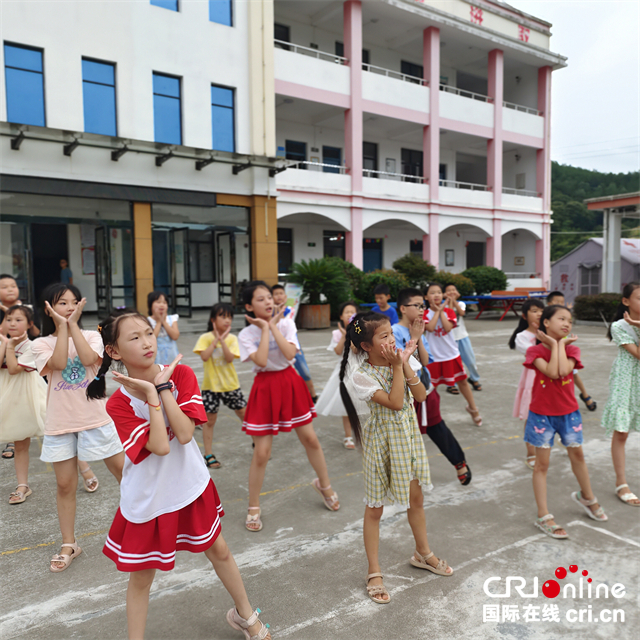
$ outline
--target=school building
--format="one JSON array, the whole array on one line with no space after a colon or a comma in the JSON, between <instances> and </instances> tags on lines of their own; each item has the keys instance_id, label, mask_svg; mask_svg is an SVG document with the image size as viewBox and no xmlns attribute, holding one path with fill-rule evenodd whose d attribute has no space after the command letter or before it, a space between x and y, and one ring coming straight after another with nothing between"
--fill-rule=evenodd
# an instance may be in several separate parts
<instances>
[{"instance_id":1,"label":"school building","mask_svg":"<svg viewBox=\"0 0 640 640\"><path fill-rule=\"evenodd\" d=\"M67 259L90 310L135 304L144 310L146 294L155 287L166 290L181 315L221 299L236 302L241 282L256 277L273 283L300 260L337 254L366 270L389 267L397 257L413 251L441 268L457 272L482 263L503 268L513 285L543 286L549 283L551 71L567 66L565 58L550 51L550 24L497 1L375 0L208 0L152 0L116 4L79 2L66 12L53 3L8 3L3 7L1 60L6 80L0 84L0 142L3 146L0 191L0 271L15 274L26 298L34 300L47 283L58 278L60 258Z\"/></svg>"}]
</instances>

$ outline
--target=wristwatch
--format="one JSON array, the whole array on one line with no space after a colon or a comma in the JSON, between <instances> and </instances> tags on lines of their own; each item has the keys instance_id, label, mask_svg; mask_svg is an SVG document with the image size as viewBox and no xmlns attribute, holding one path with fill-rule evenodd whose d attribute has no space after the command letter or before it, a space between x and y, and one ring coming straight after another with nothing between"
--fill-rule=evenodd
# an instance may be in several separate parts
<instances>
[{"instance_id":1,"label":"wristwatch","mask_svg":"<svg viewBox=\"0 0 640 640\"><path fill-rule=\"evenodd\" d=\"M163 383L160 384L155 387L158 393L159 393L165 390L168 390L172 392L175 390L175 385L174 383L171 379L170 381Z\"/></svg>"}]
</instances>

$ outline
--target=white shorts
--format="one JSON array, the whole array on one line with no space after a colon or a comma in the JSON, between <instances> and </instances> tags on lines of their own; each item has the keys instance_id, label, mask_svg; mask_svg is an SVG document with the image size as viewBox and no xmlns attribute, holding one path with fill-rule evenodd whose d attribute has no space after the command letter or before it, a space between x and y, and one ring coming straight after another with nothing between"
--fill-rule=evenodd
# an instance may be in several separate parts
<instances>
[{"instance_id":1,"label":"white shorts","mask_svg":"<svg viewBox=\"0 0 640 640\"><path fill-rule=\"evenodd\" d=\"M76 457L87 462L105 459L124 451L113 421L101 427L72 433L53 435L44 435L40 460L51 463L64 461Z\"/></svg>"}]
</instances>

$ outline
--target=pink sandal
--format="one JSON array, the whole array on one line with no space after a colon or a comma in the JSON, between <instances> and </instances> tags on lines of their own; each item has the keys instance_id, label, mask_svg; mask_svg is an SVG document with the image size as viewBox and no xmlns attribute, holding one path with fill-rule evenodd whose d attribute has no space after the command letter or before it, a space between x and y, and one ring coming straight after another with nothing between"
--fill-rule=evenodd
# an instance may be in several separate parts
<instances>
[{"instance_id":1,"label":"pink sandal","mask_svg":"<svg viewBox=\"0 0 640 640\"><path fill-rule=\"evenodd\" d=\"M268 624L263 624L259 619L259 615L261 611L258 607L248 619L241 618L235 607L228 611L226 617L227 621L231 627L244 633L246 640L264 640L268 637L271 638ZM257 622L260 622L261 628L259 632L253 636L249 633L248 628Z\"/></svg>"},{"instance_id":2,"label":"pink sandal","mask_svg":"<svg viewBox=\"0 0 640 640\"><path fill-rule=\"evenodd\" d=\"M82 553L82 549L77 544L77 540L72 543L62 543L62 547L67 547L71 548L73 552L71 555L65 554L57 554L52 557L50 561L50 568L51 572L61 572L67 569L70 565L72 561ZM64 563L64 567L58 567L53 565L54 562Z\"/></svg>"},{"instance_id":3,"label":"pink sandal","mask_svg":"<svg viewBox=\"0 0 640 640\"><path fill-rule=\"evenodd\" d=\"M333 495L327 498L322 492L331 489L331 484L327 487L321 487L319 479L315 478L312 483L313 488L320 494L323 500L325 507L331 511L336 511L340 508L338 496L336 492L334 491Z\"/></svg>"},{"instance_id":4,"label":"pink sandal","mask_svg":"<svg viewBox=\"0 0 640 640\"><path fill-rule=\"evenodd\" d=\"M86 478L84 474L91 472L91 468L88 464L85 469L82 469L78 466L79 471L82 476L83 480L84 488L86 492L91 493L95 492L99 486L99 481L97 477L93 474L91 478Z\"/></svg>"},{"instance_id":5,"label":"pink sandal","mask_svg":"<svg viewBox=\"0 0 640 640\"><path fill-rule=\"evenodd\" d=\"M18 484L15 491L10 494L9 499L9 504L20 504L25 502L26 498L30 496L33 493L29 486L25 484ZM27 491L19 491L20 487L25 487Z\"/></svg>"},{"instance_id":6,"label":"pink sandal","mask_svg":"<svg viewBox=\"0 0 640 640\"><path fill-rule=\"evenodd\" d=\"M468 406L466 406L465 409L472 417L472 419L476 426L482 426L482 419L480 415L479 409L473 410Z\"/></svg>"}]
</instances>

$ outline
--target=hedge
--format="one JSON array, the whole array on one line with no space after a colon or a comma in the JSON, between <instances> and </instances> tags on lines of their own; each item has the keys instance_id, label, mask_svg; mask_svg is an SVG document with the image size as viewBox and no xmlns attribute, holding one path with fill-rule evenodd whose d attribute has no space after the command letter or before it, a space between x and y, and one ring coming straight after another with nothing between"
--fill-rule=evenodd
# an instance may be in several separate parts
<instances>
[{"instance_id":1,"label":"hedge","mask_svg":"<svg viewBox=\"0 0 640 640\"><path fill-rule=\"evenodd\" d=\"M503 271L497 268L488 266L480 266L467 269L461 273L462 275L472 280L474 284L476 295L490 294L491 291L498 290L502 291L507 289L508 284L507 277Z\"/></svg>"},{"instance_id":2,"label":"hedge","mask_svg":"<svg viewBox=\"0 0 640 640\"><path fill-rule=\"evenodd\" d=\"M389 288L391 296L391 300L396 300L400 290L409 287L409 283L405 275L394 270L378 270L364 274L360 287L355 292L356 298L367 303L375 302L373 291L378 284L386 284Z\"/></svg>"},{"instance_id":3,"label":"hedge","mask_svg":"<svg viewBox=\"0 0 640 640\"><path fill-rule=\"evenodd\" d=\"M472 280L462 275L445 271L438 271L434 277L434 281L440 283L445 287L450 284L455 285L462 297L463 296L469 296L473 295L475 288Z\"/></svg>"},{"instance_id":4,"label":"hedge","mask_svg":"<svg viewBox=\"0 0 640 640\"><path fill-rule=\"evenodd\" d=\"M415 254L408 253L395 261L392 266L397 271L405 275L409 283L410 287L422 289L429 282L434 281L436 272L435 267Z\"/></svg>"},{"instance_id":5,"label":"hedge","mask_svg":"<svg viewBox=\"0 0 640 640\"><path fill-rule=\"evenodd\" d=\"M608 323L612 320L622 299L622 295L617 293L603 293L594 295L580 295L575 298L573 310L575 317L580 320L584 320L603 321L603 316Z\"/></svg>"}]
</instances>

